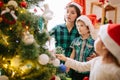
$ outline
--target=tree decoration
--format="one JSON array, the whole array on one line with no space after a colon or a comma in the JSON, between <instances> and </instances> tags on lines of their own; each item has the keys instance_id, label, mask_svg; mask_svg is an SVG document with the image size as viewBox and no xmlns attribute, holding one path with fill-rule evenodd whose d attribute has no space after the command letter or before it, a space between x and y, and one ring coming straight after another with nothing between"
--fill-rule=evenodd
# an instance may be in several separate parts
<instances>
[{"instance_id":1,"label":"tree decoration","mask_svg":"<svg viewBox=\"0 0 120 80\"><path fill-rule=\"evenodd\" d=\"M84 77L83 80L89 80L89 77Z\"/></svg>"},{"instance_id":2,"label":"tree decoration","mask_svg":"<svg viewBox=\"0 0 120 80\"><path fill-rule=\"evenodd\" d=\"M26 1L24 0L21 2L20 1L20 6L24 8L27 8L28 6Z\"/></svg>"},{"instance_id":3,"label":"tree decoration","mask_svg":"<svg viewBox=\"0 0 120 80\"><path fill-rule=\"evenodd\" d=\"M56 60L55 58L52 62L52 64L57 67L60 65L60 60L56 58Z\"/></svg>"},{"instance_id":4,"label":"tree decoration","mask_svg":"<svg viewBox=\"0 0 120 80\"><path fill-rule=\"evenodd\" d=\"M1 16L0 18L0 23L1 23L3 19L2 18Z\"/></svg>"},{"instance_id":5,"label":"tree decoration","mask_svg":"<svg viewBox=\"0 0 120 80\"><path fill-rule=\"evenodd\" d=\"M64 64L60 64L59 69L59 71L63 73L66 72L66 66Z\"/></svg>"},{"instance_id":6,"label":"tree decoration","mask_svg":"<svg viewBox=\"0 0 120 80\"><path fill-rule=\"evenodd\" d=\"M10 6L8 5L13 5L15 9L19 6L18 5L16 1L12 0L10 0L7 5Z\"/></svg>"},{"instance_id":7,"label":"tree decoration","mask_svg":"<svg viewBox=\"0 0 120 80\"><path fill-rule=\"evenodd\" d=\"M55 76L55 80L61 80L59 76Z\"/></svg>"},{"instance_id":8,"label":"tree decoration","mask_svg":"<svg viewBox=\"0 0 120 80\"><path fill-rule=\"evenodd\" d=\"M39 24L38 22L40 31L42 31L43 30L45 26L44 19L45 18L41 17L39 19Z\"/></svg>"},{"instance_id":9,"label":"tree decoration","mask_svg":"<svg viewBox=\"0 0 120 80\"><path fill-rule=\"evenodd\" d=\"M44 54L41 54L38 59L38 60L40 64L45 65L49 62L49 58L48 55Z\"/></svg>"},{"instance_id":10,"label":"tree decoration","mask_svg":"<svg viewBox=\"0 0 120 80\"><path fill-rule=\"evenodd\" d=\"M3 3L4 2L0 1L0 8L3 7Z\"/></svg>"},{"instance_id":11,"label":"tree decoration","mask_svg":"<svg viewBox=\"0 0 120 80\"><path fill-rule=\"evenodd\" d=\"M9 80L7 76L3 75L4 76L0 76L0 80Z\"/></svg>"},{"instance_id":12,"label":"tree decoration","mask_svg":"<svg viewBox=\"0 0 120 80\"><path fill-rule=\"evenodd\" d=\"M4 74L10 80L50 80L51 78L51 76L55 75L59 64L59 60L54 56L51 55L50 49L44 47L46 43L49 39L49 34L46 29L48 21L46 16L43 17L43 15L36 15L33 13L29 12L28 8L31 8L28 6L33 5L38 5L38 1L42 2L44 0L26 0L26 4L23 5L21 2L25 1L24 0L2 0L1 2L3 1L3 5L0 5L0 28L0 70L0 79ZM41 21L41 24L45 24L42 27L41 31L39 27L39 22L40 18L43 18L43 21ZM27 8L26 6L27 4ZM45 19L46 17L46 21Z\"/></svg>"},{"instance_id":13,"label":"tree decoration","mask_svg":"<svg viewBox=\"0 0 120 80\"><path fill-rule=\"evenodd\" d=\"M6 9L2 11L1 14L2 17L4 22L8 24L15 24L15 23L17 19L17 17L15 13L15 9L13 5L9 5L5 8ZM5 16L9 16L9 18L7 17Z\"/></svg>"},{"instance_id":14,"label":"tree decoration","mask_svg":"<svg viewBox=\"0 0 120 80\"><path fill-rule=\"evenodd\" d=\"M27 32L23 32L23 36L22 41L26 44L24 45L29 45L33 44L35 40L34 41L34 36L33 35L28 32L30 31L25 31Z\"/></svg>"},{"instance_id":15,"label":"tree decoration","mask_svg":"<svg viewBox=\"0 0 120 80\"><path fill-rule=\"evenodd\" d=\"M58 46L56 48L56 54L64 54L64 51L62 47Z\"/></svg>"},{"instance_id":16,"label":"tree decoration","mask_svg":"<svg viewBox=\"0 0 120 80\"><path fill-rule=\"evenodd\" d=\"M53 13L49 8L48 4L44 4L44 9L45 7L44 11L43 16L45 20L51 20L53 16Z\"/></svg>"}]
</instances>

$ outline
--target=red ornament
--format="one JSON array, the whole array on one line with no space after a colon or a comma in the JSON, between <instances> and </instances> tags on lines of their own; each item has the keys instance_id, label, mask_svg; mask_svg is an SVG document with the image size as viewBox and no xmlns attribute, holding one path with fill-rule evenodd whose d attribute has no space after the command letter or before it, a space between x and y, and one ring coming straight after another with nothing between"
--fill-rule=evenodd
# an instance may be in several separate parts
<instances>
[{"instance_id":1,"label":"red ornament","mask_svg":"<svg viewBox=\"0 0 120 80\"><path fill-rule=\"evenodd\" d=\"M0 2L0 7L2 7L3 6L3 2L1 0Z\"/></svg>"},{"instance_id":2,"label":"red ornament","mask_svg":"<svg viewBox=\"0 0 120 80\"><path fill-rule=\"evenodd\" d=\"M101 1L104 5L105 0L99 0L100 3Z\"/></svg>"},{"instance_id":3,"label":"red ornament","mask_svg":"<svg viewBox=\"0 0 120 80\"><path fill-rule=\"evenodd\" d=\"M111 24L114 22L111 20L109 20L108 23Z\"/></svg>"},{"instance_id":4,"label":"red ornament","mask_svg":"<svg viewBox=\"0 0 120 80\"><path fill-rule=\"evenodd\" d=\"M27 6L27 2L26 1L22 1L20 4L20 6L26 8Z\"/></svg>"},{"instance_id":5,"label":"red ornament","mask_svg":"<svg viewBox=\"0 0 120 80\"><path fill-rule=\"evenodd\" d=\"M55 80L55 76L54 76L49 80Z\"/></svg>"},{"instance_id":6,"label":"red ornament","mask_svg":"<svg viewBox=\"0 0 120 80\"><path fill-rule=\"evenodd\" d=\"M11 25L16 23L16 22L15 18L14 20L10 20L5 17L5 14L3 14L2 17L3 21L6 23Z\"/></svg>"},{"instance_id":7,"label":"red ornament","mask_svg":"<svg viewBox=\"0 0 120 80\"><path fill-rule=\"evenodd\" d=\"M89 77L84 77L84 79L82 80L89 80Z\"/></svg>"}]
</instances>

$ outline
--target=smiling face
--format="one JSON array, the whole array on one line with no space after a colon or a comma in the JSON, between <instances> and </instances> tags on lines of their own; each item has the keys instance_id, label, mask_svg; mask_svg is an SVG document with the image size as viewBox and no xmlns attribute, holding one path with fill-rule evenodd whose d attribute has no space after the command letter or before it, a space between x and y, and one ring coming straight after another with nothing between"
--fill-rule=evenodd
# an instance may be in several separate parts
<instances>
[{"instance_id":1,"label":"smiling face","mask_svg":"<svg viewBox=\"0 0 120 80\"><path fill-rule=\"evenodd\" d=\"M83 21L79 20L78 20L76 25L77 27L77 29L80 35L81 33L81 35L88 34L89 33L89 29L85 24Z\"/></svg>"}]
</instances>

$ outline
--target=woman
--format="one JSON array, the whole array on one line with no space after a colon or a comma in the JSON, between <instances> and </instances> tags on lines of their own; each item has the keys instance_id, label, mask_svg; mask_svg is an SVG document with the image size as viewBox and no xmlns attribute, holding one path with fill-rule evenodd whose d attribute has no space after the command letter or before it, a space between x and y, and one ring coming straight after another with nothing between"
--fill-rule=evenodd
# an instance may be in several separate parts
<instances>
[{"instance_id":1,"label":"woman","mask_svg":"<svg viewBox=\"0 0 120 80\"><path fill-rule=\"evenodd\" d=\"M57 25L50 31L50 35L54 37L56 42L55 46L57 47L57 46L61 47L65 50L64 54L66 55L64 56L70 57L70 55L72 50L73 49L69 47L74 38L78 37L79 36L78 32L76 28L75 22L77 17L79 17L81 14L81 9L80 5L76 4L78 3L72 2L70 3L66 6L65 21L65 23Z\"/></svg>"}]
</instances>

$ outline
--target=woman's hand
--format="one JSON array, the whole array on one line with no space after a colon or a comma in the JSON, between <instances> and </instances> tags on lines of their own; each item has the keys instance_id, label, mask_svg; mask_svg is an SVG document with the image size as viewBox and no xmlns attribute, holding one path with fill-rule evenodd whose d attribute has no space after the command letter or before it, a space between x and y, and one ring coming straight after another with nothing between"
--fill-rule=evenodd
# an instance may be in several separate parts
<instances>
[{"instance_id":1,"label":"woman's hand","mask_svg":"<svg viewBox=\"0 0 120 80\"><path fill-rule=\"evenodd\" d=\"M63 54L56 54L56 56L59 60L66 61L67 60L67 56L66 58Z\"/></svg>"}]
</instances>

